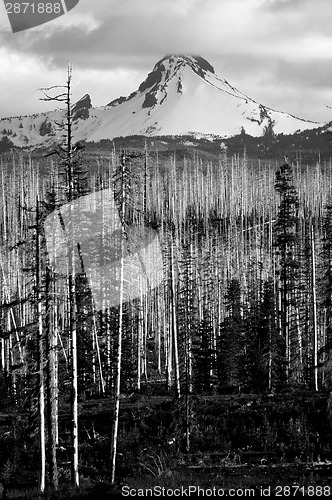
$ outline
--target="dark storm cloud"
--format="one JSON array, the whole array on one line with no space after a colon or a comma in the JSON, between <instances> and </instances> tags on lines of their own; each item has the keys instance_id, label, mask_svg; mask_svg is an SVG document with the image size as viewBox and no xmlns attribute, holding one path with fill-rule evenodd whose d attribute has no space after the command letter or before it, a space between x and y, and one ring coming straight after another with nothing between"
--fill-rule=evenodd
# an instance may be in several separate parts
<instances>
[{"instance_id":1,"label":"dark storm cloud","mask_svg":"<svg viewBox=\"0 0 332 500\"><path fill-rule=\"evenodd\" d=\"M280 50L283 57L296 59L297 54L305 58L305 40L315 32L321 38L326 31L330 37L330 23L323 9L313 8L314 1L301 0L302 9L298 9L298 0L231 1L205 0L203 8L202 2L179 1L176 3L170 0L158 2L159 9L149 0L136 1L136 8L129 8L135 3L126 1L122 3L111 1L107 10L105 2L93 11L94 29L89 30L87 23L82 23L78 18L77 25L69 24L63 26L59 23L40 31L32 30L14 40L9 40L10 48L19 52L39 56L50 64L61 68L69 56L78 65L83 67L104 70L119 66L126 67L145 68L168 52L211 54L226 54L230 51L236 59L241 60L243 54L249 53L259 57L277 58ZM88 7L83 1L82 16ZM321 0L323 5L327 5L325 0Z\"/></svg>"},{"instance_id":2,"label":"dark storm cloud","mask_svg":"<svg viewBox=\"0 0 332 500\"><path fill-rule=\"evenodd\" d=\"M51 33L40 34L31 32L11 46L13 50L27 54L37 55L57 66L63 65L63 58L67 59L69 54L76 65L81 65L86 68L93 68L108 69L114 65L126 65L138 67L143 64L147 56L155 59L163 56L165 52L171 50L176 51L179 46L188 49L190 44L183 43L183 34L170 36L173 20L167 17L161 20L157 25L152 18L140 21L131 16L119 20L112 18L106 20L95 30L87 33L86 26L69 26L59 30L55 30ZM195 42L195 46L201 45Z\"/></svg>"}]
</instances>

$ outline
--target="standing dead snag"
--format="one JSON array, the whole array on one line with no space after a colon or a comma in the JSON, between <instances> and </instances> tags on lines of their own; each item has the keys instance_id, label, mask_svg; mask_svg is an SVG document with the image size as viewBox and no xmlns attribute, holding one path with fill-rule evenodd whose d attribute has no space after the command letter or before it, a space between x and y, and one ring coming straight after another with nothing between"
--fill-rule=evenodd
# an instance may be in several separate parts
<instances>
[{"instance_id":1,"label":"standing dead snag","mask_svg":"<svg viewBox=\"0 0 332 500\"><path fill-rule=\"evenodd\" d=\"M316 282L316 268L315 245L315 240L314 227L312 223L311 228L311 250L312 284L312 303L313 325L313 355L314 377L314 387L317 392L318 390L318 342L317 319L317 305Z\"/></svg>"},{"instance_id":2,"label":"standing dead snag","mask_svg":"<svg viewBox=\"0 0 332 500\"><path fill-rule=\"evenodd\" d=\"M44 400L44 359L43 336L43 321L42 308L41 285L41 269L40 246L40 228L39 205L39 199L37 195L36 204L36 226L35 224L36 232L36 282L37 304L38 332L37 342L38 350L38 373L39 385L38 383L39 391L38 403L39 419L39 435L40 465L39 488L41 493L43 493L45 489L46 461L45 431Z\"/></svg>"},{"instance_id":3,"label":"standing dead snag","mask_svg":"<svg viewBox=\"0 0 332 500\"><path fill-rule=\"evenodd\" d=\"M175 377L175 392L176 398L180 398L181 394L180 383L179 358L178 351L178 322L176 306L176 295L175 272L175 266L174 251L173 240L171 241L170 262L170 301L171 315L172 335L174 363Z\"/></svg>"},{"instance_id":4,"label":"standing dead snag","mask_svg":"<svg viewBox=\"0 0 332 500\"><path fill-rule=\"evenodd\" d=\"M154 284L154 278L149 275L149 258L142 256L138 247L143 243L148 253L158 248L155 242L151 241L151 232L142 227L143 231L136 233L135 230L131 231L130 225L135 219L134 212L138 210L133 204L134 188L134 177L130 168L132 160L140 155L132 154L127 154L123 151L120 158L120 163L114 175L114 200L118 211L120 224L114 236L121 239L113 243L120 253L117 258L118 266L115 273L119 277L116 281L116 304L119 304L119 316L117 342L114 405L114 412L111 445L111 469L110 474L112 483L115 479L115 471L119 415L122 361L123 317L123 303L134 298L142 297L142 290L145 294ZM158 267L158 255L154 255L154 264ZM141 279L143 274L146 282L146 291ZM147 335L145 332L145 341Z\"/></svg>"},{"instance_id":5,"label":"standing dead snag","mask_svg":"<svg viewBox=\"0 0 332 500\"><path fill-rule=\"evenodd\" d=\"M49 478L51 486L54 490L58 490L58 473L56 447L57 445L57 329L55 321L56 317L52 312L51 288L53 284L51 268L47 264L46 269L45 283L46 291L46 343L47 375L47 418L48 440L48 450L47 457L49 472ZM55 309L54 302L55 298L53 296L53 312Z\"/></svg>"},{"instance_id":6,"label":"standing dead snag","mask_svg":"<svg viewBox=\"0 0 332 500\"><path fill-rule=\"evenodd\" d=\"M115 188L116 190L116 182L119 182L119 188L118 192L115 191L115 199L118 201L120 208L119 212L121 225L120 244L120 270L119 293L119 320L117 344L116 365L116 377L114 401L113 422L111 445L111 482L114 483L115 479L115 473L117 446L120 401L121 371L123 324L123 303L124 297L123 293L124 287L123 277L124 271L124 241L127 236L125 227L126 205L128 200L130 179L126 155L124 151L121 156L121 160L119 169L115 174Z\"/></svg>"},{"instance_id":7,"label":"standing dead snag","mask_svg":"<svg viewBox=\"0 0 332 500\"><path fill-rule=\"evenodd\" d=\"M71 358L71 401L72 423L71 437L72 445L71 465L72 469L72 482L77 488L79 484L78 459L78 383L77 376L78 372L77 365L77 314L75 280L76 267L75 262L74 225L74 221L72 215L72 204L69 208L70 214L70 219L67 237L68 281L69 309L69 324L71 344L70 356ZM64 170L66 181L67 199L69 203L73 201L75 196L74 175L74 168L78 163L73 142L72 130L73 118L72 114L71 95L72 67L69 63L67 73L67 81L65 86L55 86L44 89L46 97L41 100L49 101L53 101L65 103L66 107L66 111L65 124L63 125L64 133L64 145L57 148L53 153L58 155ZM53 97L48 95L46 92L59 88L65 89L64 91Z\"/></svg>"}]
</instances>

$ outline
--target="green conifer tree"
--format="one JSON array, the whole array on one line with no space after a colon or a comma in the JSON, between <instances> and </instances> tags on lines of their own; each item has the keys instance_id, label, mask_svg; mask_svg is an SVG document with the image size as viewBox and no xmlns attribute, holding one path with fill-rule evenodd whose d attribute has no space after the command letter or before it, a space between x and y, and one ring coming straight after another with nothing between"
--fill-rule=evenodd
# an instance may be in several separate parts
<instances>
[{"instance_id":1,"label":"green conifer tree","mask_svg":"<svg viewBox=\"0 0 332 500\"><path fill-rule=\"evenodd\" d=\"M279 276L281 297L279 314L281 315L281 333L285 343L286 375L287 381L298 364L296 349L293 349L294 341L294 316L297 305L296 300L296 289L298 285L298 275L299 265L297 249L299 243L297 231L299 203L297 191L294 185L292 167L286 163L276 173L275 188L280 196L280 201L278 215L274 230L274 244L279 250Z\"/></svg>"}]
</instances>

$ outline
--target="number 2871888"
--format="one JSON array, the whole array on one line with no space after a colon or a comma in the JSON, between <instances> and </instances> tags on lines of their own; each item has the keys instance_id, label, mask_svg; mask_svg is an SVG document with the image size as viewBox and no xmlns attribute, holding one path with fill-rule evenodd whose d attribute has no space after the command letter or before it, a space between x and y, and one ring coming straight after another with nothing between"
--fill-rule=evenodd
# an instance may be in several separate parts
<instances>
[{"instance_id":1,"label":"number 2871888","mask_svg":"<svg viewBox=\"0 0 332 500\"><path fill-rule=\"evenodd\" d=\"M8 14L24 14L28 13L37 14L59 14L62 12L62 8L61 3L55 3L47 2L49 3L33 2L24 2L20 3L16 2L12 3L8 1L5 5L6 10Z\"/></svg>"}]
</instances>

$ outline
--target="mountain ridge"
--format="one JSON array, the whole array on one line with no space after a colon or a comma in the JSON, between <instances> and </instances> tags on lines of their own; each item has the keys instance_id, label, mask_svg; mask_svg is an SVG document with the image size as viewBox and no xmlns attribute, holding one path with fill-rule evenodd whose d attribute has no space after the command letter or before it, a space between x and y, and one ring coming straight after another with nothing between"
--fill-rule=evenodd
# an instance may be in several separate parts
<instances>
[{"instance_id":1,"label":"mountain ridge","mask_svg":"<svg viewBox=\"0 0 332 500\"><path fill-rule=\"evenodd\" d=\"M92 107L90 95L86 94L72 106L74 140L79 141L95 142L120 136L141 135L169 135L208 134L231 138L242 130L251 135L260 136L267 130L277 133L293 133L298 130L312 129L323 123L299 118L292 114L276 110L256 101L216 74L214 67L200 55L183 55L171 54L165 56L155 64L153 69L135 91L128 96L121 96L100 107ZM56 125L64 118L59 110L22 117L2 118L0 122L0 139L7 136L15 146L32 148L49 145L60 140L62 132Z\"/></svg>"}]
</instances>

